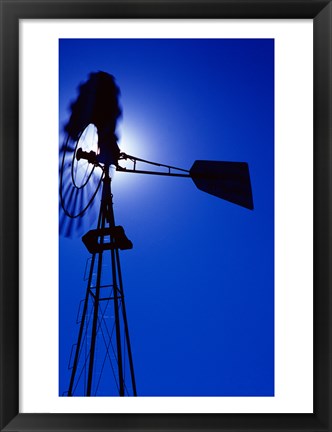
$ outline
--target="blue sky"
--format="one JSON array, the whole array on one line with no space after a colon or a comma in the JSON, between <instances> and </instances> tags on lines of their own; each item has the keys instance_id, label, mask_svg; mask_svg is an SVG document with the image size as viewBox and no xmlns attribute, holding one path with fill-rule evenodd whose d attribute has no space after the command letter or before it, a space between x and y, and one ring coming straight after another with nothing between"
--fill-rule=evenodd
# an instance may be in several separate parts
<instances>
[{"instance_id":1,"label":"blue sky","mask_svg":"<svg viewBox=\"0 0 332 432\"><path fill-rule=\"evenodd\" d=\"M70 114L70 103L76 99L78 85L86 80L90 72L101 70L114 75L120 88L123 116L118 125L119 145L122 151L146 159L189 169L196 159L249 162L255 209L251 211L202 192L188 179L117 173L113 181L114 207L116 223L123 226L134 248L120 253L138 396L274 396L274 41L263 39L169 40L76 39L59 41L59 111L60 143L63 139L63 127ZM88 253L79 237L67 238L59 236L59 330L59 395L67 390L70 376L67 366L72 344L76 342L79 327L75 324L78 305L85 294L84 271Z\"/></svg>"}]
</instances>

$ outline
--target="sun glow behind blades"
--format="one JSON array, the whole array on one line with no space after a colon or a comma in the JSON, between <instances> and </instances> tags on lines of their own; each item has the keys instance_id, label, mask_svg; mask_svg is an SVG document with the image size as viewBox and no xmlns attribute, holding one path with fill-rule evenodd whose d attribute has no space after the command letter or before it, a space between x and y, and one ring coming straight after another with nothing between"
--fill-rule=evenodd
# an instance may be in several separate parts
<instances>
[{"instance_id":1,"label":"sun glow behind blades","mask_svg":"<svg viewBox=\"0 0 332 432\"><path fill-rule=\"evenodd\" d=\"M123 122L120 126L119 140L118 142L121 152L143 158L148 155L150 150L149 145L151 141L146 135L141 128L134 124L130 124L130 122ZM122 186L127 186L133 184L137 178L135 180L134 176L117 172L113 177L117 188L122 188ZM133 163L129 160L120 160L118 164L122 167L130 169L133 167Z\"/></svg>"}]
</instances>

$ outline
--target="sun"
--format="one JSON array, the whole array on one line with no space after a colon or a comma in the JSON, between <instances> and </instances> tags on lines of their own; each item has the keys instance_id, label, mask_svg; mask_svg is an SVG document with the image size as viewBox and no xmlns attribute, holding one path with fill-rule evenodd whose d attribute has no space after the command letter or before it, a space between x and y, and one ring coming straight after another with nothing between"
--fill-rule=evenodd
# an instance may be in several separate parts
<instances>
[{"instance_id":1,"label":"sun","mask_svg":"<svg viewBox=\"0 0 332 432\"><path fill-rule=\"evenodd\" d=\"M125 153L128 155L145 158L149 157L149 148L151 144L151 138L146 134L146 130L140 125L128 122L124 122L121 128L120 137L118 142L121 152ZM117 185L125 185L133 181L132 176L121 172L115 172L114 179ZM134 164L130 161L125 159L119 161L119 165L125 168L132 169Z\"/></svg>"}]
</instances>

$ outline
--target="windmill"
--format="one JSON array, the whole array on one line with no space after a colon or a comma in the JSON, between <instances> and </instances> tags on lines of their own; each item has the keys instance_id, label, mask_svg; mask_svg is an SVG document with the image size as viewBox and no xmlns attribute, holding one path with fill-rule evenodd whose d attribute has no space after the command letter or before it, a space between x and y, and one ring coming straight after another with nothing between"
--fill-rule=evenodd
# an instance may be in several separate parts
<instances>
[{"instance_id":1,"label":"windmill","mask_svg":"<svg viewBox=\"0 0 332 432\"><path fill-rule=\"evenodd\" d=\"M60 149L60 212L62 212L60 227L65 226L64 234L69 235L78 227L87 216L89 210L99 202L99 208L97 225L85 233L81 239L91 255L86 272L86 295L80 306L78 316L79 329L77 342L73 347L70 360L71 376L66 396L82 395L91 396L98 395L105 384L103 377L107 368L114 379L112 389L106 390L106 395L137 396L135 374L130 339L120 261L120 250L130 250L133 246L122 226L115 223L112 189L112 171L173 177L190 178L200 190L251 210L253 209L253 202L248 164L244 162L228 162L196 160L189 170L147 160L121 152L117 144L116 127L121 111L119 104L119 90L112 75L104 72L91 73L88 80L80 86L78 99L71 105L71 115L65 127L66 137ZM130 166L123 167L122 161L130 161ZM141 169L142 163L149 168Z\"/></svg>"}]
</instances>

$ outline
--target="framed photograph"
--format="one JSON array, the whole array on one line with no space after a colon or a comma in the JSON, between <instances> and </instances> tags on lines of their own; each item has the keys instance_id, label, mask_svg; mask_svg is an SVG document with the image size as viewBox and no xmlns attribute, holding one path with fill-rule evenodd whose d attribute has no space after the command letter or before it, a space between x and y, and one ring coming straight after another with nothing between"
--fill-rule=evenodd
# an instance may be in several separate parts
<instances>
[{"instance_id":1,"label":"framed photograph","mask_svg":"<svg viewBox=\"0 0 332 432\"><path fill-rule=\"evenodd\" d=\"M98 2L86 1L1 2L1 278L1 430L263 430L331 430L330 281L329 159L330 104L331 2L225 2Z\"/></svg>"}]
</instances>

